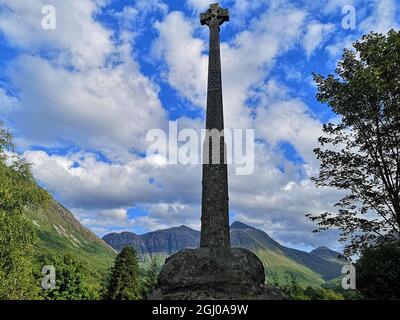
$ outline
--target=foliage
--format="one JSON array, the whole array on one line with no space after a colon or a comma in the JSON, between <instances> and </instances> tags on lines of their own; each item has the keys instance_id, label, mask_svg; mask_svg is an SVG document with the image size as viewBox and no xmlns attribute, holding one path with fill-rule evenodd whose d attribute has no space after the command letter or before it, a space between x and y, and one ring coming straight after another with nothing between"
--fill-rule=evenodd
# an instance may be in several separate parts
<instances>
[{"instance_id":1,"label":"foliage","mask_svg":"<svg viewBox=\"0 0 400 320\"><path fill-rule=\"evenodd\" d=\"M150 263L146 271L146 276L145 283L144 288L145 286L145 293L147 293L151 291L156 285L158 280L159 273L161 269L161 264L157 257L158 256L152 256L150 262Z\"/></svg>"},{"instance_id":2,"label":"foliage","mask_svg":"<svg viewBox=\"0 0 400 320\"><path fill-rule=\"evenodd\" d=\"M346 195L336 203L337 212L328 212L315 216L307 215L319 225L316 232L330 228L337 228L341 231L340 240L346 244L344 253L348 257L361 251L370 244L379 241L390 241L399 237L400 233L400 72L400 32L392 30L386 35L371 33L354 43L355 51L345 50L336 70L339 77L314 75L318 88L317 99L323 103L327 103L338 116L337 123L328 123L323 126L324 135L318 139L321 147L314 150L317 157L321 162L319 176L313 179L317 186L331 187L344 191Z\"/></svg>"},{"instance_id":3,"label":"foliage","mask_svg":"<svg viewBox=\"0 0 400 320\"><path fill-rule=\"evenodd\" d=\"M44 203L49 199L49 195L45 191L38 187L32 175L29 163L15 152L11 134L5 130L1 121L0 122L0 200L0 211L10 213L21 213L28 207L36 207Z\"/></svg>"},{"instance_id":4,"label":"foliage","mask_svg":"<svg viewBox=\"0 0 400 320\"><path fill-rule=\"evenodd\" d=\"M33 274L32 264L33 246L37 238L34 228L29 220L20 213L16 213L10 214L0 210L0 300L33 299L37 298L38 292L38 286Z\"/></svg>"},{"instance_id":5,"label":"foliage","mask_svg":"<svg viewBox=\"0 0 400 320\"><path fill-rule=\"evenodd\" d=\"M320 287L321 288L307 287L304 292L304 295L308 297L311 300L344 300L343 296L340 294L331 289Z\"/></svg>"},{"instance_id":6,"label":"foliage","mask_svg":"<svg viewBox=\"0 0 400 320\"><path fill-rule=\"evenodd\" d=\"M348 289L343 289L341 285L341 284L333 287L329 287L326 289L330 289L332 290L336 293L342 296L344 300L363 300L364 298L364 297L358 290Z\"/></svg>"},{"instance_id":7,"label":"foliage","mask_svg":"<svg viewBox=\"0 0 400 320\"><path fill-rule=\"evenodd\" d=\"M44 299L51 300L88 300L99 299L99 294L95 289L90 287L86 284L86 280L82 270L84 266L76 260L76 258L69 254L66 254L62 256L42 257L41 262L41 266L48 265L54 266L55 270L56 285L55 289L42 290L41 295Z\"/></svg>"},{"instance_id":8,"label":"foliage","mask_svg":"<svg viewBox=\"0 0 400 320\"><path fill-rule=\"evenodd\" d=\"M271 268L265 268L265 273L266 283L274 287L279 287L280 283L280 278L278 272Z\"/></svg>"},{"instance_id":9,"label":"foliage","mask_svg":"<svg viewBox=\"0 0 400 320\"><path fill-rule=\"evenodd\" d=\"M357 289L362 293L365 298L374 299L400 299L400 242L394 242L392 243L381 243L375 246L371 246L363 251L361 258L356 262L356 281Z\"/></svg>"},{"instance_id":10,"label":"foliage","mask_svg":"<svg viewBox=\"0 0 400 320\"><path fill-rule=\"evenodd\" d=\"M286 283L282 285L277 285L278 288L287 296L289 300L344 300L344 296L332 289L322 287L318 287L308 286L305 288L300 285L296 277L292 275L286 277Z\"/></svg>"},{"instance_id":11,"label":"foliage","mask_svg":"<svg viewBox=\"0 0 400 320\"><path fill-rule=\"evenodd\" d=\"M142 297L142 288L140 276L138 258L135 249L131 245L123 248L121 252L116 257L114 266L113 266L105 295L105 299L112 300L140 300Z\"/></svg>"},{"instance_id":12,"label":"foliage","mask_svg":"<svg viewBox=\"0 0 400 320\"><path fill-rule=\"evenodd\" d=\"M0 241L0 299L32 299L37 298L38 291L32 268L33 247L37 240L36 230L31 222L24 214L25 208L32 208L45 203L49 197L45 191L38 187L34 180L30 170L30 165L22 158L14 153L14 147L11 134L4 129L2 121L0 124Z\"/></svg>"},{"instance_id":13,"label":"foliage","mask_svg":"<svg viewBox=\"0 0 400 320\"><path fill-rule=\"evenodd\" d=\"M304 294L304 290L300 285L297 279L292 275L291 275L287 277L287 280L285 285L281 285L280 288L285 295L291 300L310 300Z\"/></svg>"}]
</instances>

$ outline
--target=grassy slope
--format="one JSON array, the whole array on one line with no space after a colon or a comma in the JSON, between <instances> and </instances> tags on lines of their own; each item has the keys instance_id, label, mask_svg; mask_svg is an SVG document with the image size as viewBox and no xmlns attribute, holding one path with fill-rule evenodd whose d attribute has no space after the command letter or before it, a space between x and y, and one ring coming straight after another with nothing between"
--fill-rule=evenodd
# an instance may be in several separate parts
<instances>
[{"instance_id":1,"label":"grassy slope","mask_svg":"<svg viewBox=\"0 0 400 320\"><path fill-rule=\"evenodd\" d=\"M312 286L317 287L324 283L324 281L321 276L317 273L304 266L276 251L265 249L260 249L256 250L253 250L254 252L262 262L267 273L267 278L269 271L277 275L277 279L279 284L286 285L288 276L293 275L302 287ZM268 281L271 279L267 279L267 283Z\"/></svg>"},{"instance_id":2,"label":"grassy slope","mask_svg":"<svg viewBox=\"0 0 400 320\"><path fill-rule=\"evenodd\" d=\"M262 231L252 228L248 228L239 232L234 230L230 235L235 237L238 243L237 246L250 250L256 254L263 264L267 274L267 282L271 281L268 277L268 273L271 273L275 275L279 284L283 285L287 284L288 279L292 274L299 283L304 288L308 286L319 287L326 282L323 279L322 275L312 270L308 267L290 257L285 250L285 248L275 241Z\"/></svg>"},{"instance_id":3,"label":"grassy slope","mask_svg":"<svg viewBox=\"0 0 400 320\"><path fill-rule=\"evenodd\" d=\"M27 215L32 221L38 229L40 239L37 248L37 253L38 257L42 255L52 255L56 254L61 255L67 253L73 254L84 266L83 272L87 277L90 284L98 285L108 269L112 266L116 252L93 233L81 225L67 209L53 200L47 208L34 211L27 212Z\"/></svg>"}]
</instances>

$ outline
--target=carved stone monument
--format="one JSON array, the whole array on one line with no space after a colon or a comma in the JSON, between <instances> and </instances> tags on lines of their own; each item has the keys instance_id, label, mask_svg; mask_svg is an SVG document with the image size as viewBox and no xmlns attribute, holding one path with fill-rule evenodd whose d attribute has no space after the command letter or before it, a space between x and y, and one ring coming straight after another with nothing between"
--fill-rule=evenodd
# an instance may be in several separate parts
<instances>
[{"instance_id":1,"label":"carved stone monument","mask_svg":"<svg viewBox=\"0 0 400 320\"><path fill-rule=\"evenodd\" d=\"M225 159L225 146L223 134L220 136L219 147L215 148L211 138L212 134L207 133L204 144L202 190L201 240L199 249L185 249L168 258L160 273L156 289L149 295L148 299L279 299L283 296L278 292L268 288L264 285L265 279L264 267L258 258L250 251L238 248L230 248L229 212L228 203L228 184L227 165ZM229 19L228 9L220 8L218 4L211 4L207 12L200 14L200 23L209 27L210 32L206 127L210 132L217 130L221 133L224 128L220 49L220 26Z\"/></svg>"},{"instance_id":2,"label":"carved stone monument","mask_svg":"<svg viewBox=\"0 0 400 320\"><path fill-rule=\"evenodd\" d=\"M223 115L223 105L220 52L220 25L229 20L229 13L227 9L222 9L216 4L212 4L207 12L201 14L200 19L201 25L205 25L209 27L210 33L207 102L206 117L206 126L207 132L204 143L202 190L201 238L200 247L230 247L229 220L228 195L228 184L227 165L225 162L225 146L223 134L221 137L219 143L220 148L214 146L210 133L215 132L223 132L224 128Z\"/></svg>"}]
</instances>

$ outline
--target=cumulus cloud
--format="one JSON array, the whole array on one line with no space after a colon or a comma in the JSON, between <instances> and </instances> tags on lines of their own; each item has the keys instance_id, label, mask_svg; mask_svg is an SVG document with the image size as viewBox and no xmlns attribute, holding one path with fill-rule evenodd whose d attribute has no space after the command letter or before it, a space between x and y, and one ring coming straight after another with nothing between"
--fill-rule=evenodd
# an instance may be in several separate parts
<instances>
[{"instance_id":1,"label":"cumulus cloud","mask_svg":"<svg viewBox=\"0 0 400 320\"><path fill-rule=\"evenodd\" d=\"M52 146L68 143L85 148L101 150L111 157L115 154L123 154L133 150L145 151L144 136L150 128L163 128L166 124L166 113L158 99L158 87L140 72L137 62L133 60L130 54L133 43L129 32L125 32L118 46L111 39L111 32L93 19L93 15L99 11L101 2L86 1L80 2L55 2L57 17L57 29L52 31L40 29L41 2L31 2L29 6L17 1L2 5L6 8L2 14L0 29L13 45L26 51L10 64L6 72L15 91L19 92L13 113L7 116L13 118L17 129L30 143ZM49 58L43 58L40 53L50 48L58 51ZM20 23L13 23L12 15L24 17Z\"/></svg>"},{"instance_id":2,"label":"cumulus cloud","mask_svg":"<svg viewBox=\"0 0 400 320\"><path fill-rule=\"evenodd\" d=\"M212 3L208 0L187 0L187 4L190 5L188 6L198 11L203 10L205 10L209 8L209 4ZM223 5L221 0L220 6L224 6Z\"/></svg>"},{"instance_id":3,"label":"cumulus cloud","mask_svg":"<svg viewBox=\"0 0 400 320\"><path fill-rule=\"evenodd\" d=\"M157 203L162 202L171 203L175 202L194 203L199 202L200 190L200 179L201 175L200 166L181 166L177 165L159 166L144 158L133 158L122 164L104 162L98 159L95 154L82 152L66 156L50 155L42 151L26 151L24 155L26 159L34 165L33 169L34 175L51 190L56 192L69 206L90 209L113 209L123 207L132 207L140 203Z\"/></svg>"},{"instance_id":4,"label":"cumulus cloud","mask_svg":"<svg viewBox=\"0 0 400 320\"><path fill-rule=\"evenodd\" d=\"M343 52L343 48L352 49L352 44L363 35L372 31L374 32L385 33L393 28L398 30L399 26L398 19L398 4L393 0L374 0L364 1L354 0L348 3L345 3L341 0L332 1L332 8L334 8L340 12L341 8L346 5L353 5L356 13L356 24L354 30L345 30L341 28L341 21L338 21L339 28L332 42L326 45L325 49L330 54L329 65L333 69ZM340 15L340 19L344 18Z\"/></svg>"},{"instance_id":5,"label":"cumulus cloud","mask_svg":"<svg viewBox=\"0 0 400 320\"><path fill-rule=\"evenodd\" d=\"M318 138L322 133L321 129L322 125L316 118L306 104L300 99L290 97L285 87L275 81L271 80L266 85L263 92L259 93L260 102L256 112L257 115L254 121L255 128L257 135L275 146L281 142L288 142L292 144L300 155L307 163L315 168L318 164L312 150L316 147Z\"/></svg>"},{"instance_id":6,"label":"cumulus cloud","mask_svg":"<svg viewBox=\"0 0 400 320\"><path fill-rule=\"evenodd\" d=\"M366 33L372 31L384 33L388 31L392 28L399 28L396 20L397 8L398 3L394 0L374 0L372 2L375 9L371 15L361 22L360 26L362 30Z\"/></svg>"},{"instance_id":7,"label":"cumulus cloud","mask_svg":"<svg viewBox=\"0 0 400 320\"><path fill-rule=\"evenodd\" d=\"M0 5L2 9L0 12L0 29L10 43L32 53L39 52L44 46L47 51L52 51L59 56L60 62L80 68L88 68L104 64L108 55L111 54L114 48L110 39L112 34L109 30L105 29L97 22L93 19L93 15L99 12L101 6L106 1L65 1L45 0L31 1L27 2L18 0L14 1L0 0ZM41 23L43 18L42 8L47 5L53 5L56 10L56 30L44 30Z\"/></svg>"},{"instance_id":8,"label":"cumulus cloud","mask_svg":"<svg viewBox=\"0 0 400 320\"><path fill-rule=\"evenodd\" d=\"M335 27L332 23L326 24L315 22L316 23L311 23L307 25L306 33L303 40L303 44L308 57L310 57L314 50L318 48L325 39L326 42L327 35L333 31Z\"/></svg>"},{"instance_id":9,"label":"cumulus cloud","mask_svg":"<svg viewBox=\"0 0 400 320\"><path fill-rule=\"evenodd\" d=\"M18 100L13 97L8 95L6 91L2 88L0 86L0 106L1 104L0 114L3 116L7 116L7 114L14 110L17 101Z\"/></svg>"},{"instance_id":10,"label":"cumulus cloud","mask_svg":"<svg viewBox=\"0 0 400 320\"><path fill-rule=\"evenodd\" d=\"M63 68L52 66L50 62L37 57L25 55L18 58L13 64L9 72L12 84L21 92L12 115L15 120L16 127L33 143L39 143L50 145L63 140L85 148L94 148L102 150L110 155L116 151L121 152L133 148L144 150L144 138L147 130L165 126L166 116L157 95L157 90L151 82L138 72L136 65L132 63L106 68L97 68L79 72L71 72Z\"/></svg>"},{"instance_id":11,"label":"cumulus cloud","mask_svg":"<svg viewBox=\"0 0 400 320\"><path fill-rule=\"evenodd\" d=\"M246 100L251 96L253 88L261 85L266 73L272 66L276 58L291 48L295 40L301 36L301 28L306 16L305 12L296 8L286 6L273 8L263 14L251 24L249 30L241 32L229 43L223 42L221 47L222 55L222 66L224 90L224 102L226 110L225 119L226 127L235 128L251 128L250 110L246 105ZM166 16L164 20L156 24L159 36L154 45L154 52L168 64L165 76L170 85L180 92L183 96L198 106L204 107L207 81L207 54L203 52L206 48L206 43L199 38L194 37L195 28L192 23L185 19L181 12L172 12ZM181 37L175 37L178 32Z\"/></svg>"},{"instance_id":12,"label":"cumulus cloud","mask_svg":"<svg viewBox=\"0 0 400 320\"><path fill-rule=\"evenodd\" d=\"M128 217L127 210L124 208L114 209L104 210L100 212L100 216L108 218L113 218L111 219L119 220L123 221L128 219Z\"/></svg>"},{"instance_id":13,"label":"cumulus cloud","mask_svg":"<svg viewBox=\"0 0 400 320\"><path fill-rule=\"evenodd\" d=\"M153 52L156 58L163 58L167 63L167 68L164 75L168 83L190 101L198 106L204 105L205 101L207 77L207 57L203 53L205 45L201 39L193 38L194 26L186 20L181 12L176 11L168 14L164 20L155 24L155 28L159 33L159 37L153 47Z\"/></svg>"}]
</instances>

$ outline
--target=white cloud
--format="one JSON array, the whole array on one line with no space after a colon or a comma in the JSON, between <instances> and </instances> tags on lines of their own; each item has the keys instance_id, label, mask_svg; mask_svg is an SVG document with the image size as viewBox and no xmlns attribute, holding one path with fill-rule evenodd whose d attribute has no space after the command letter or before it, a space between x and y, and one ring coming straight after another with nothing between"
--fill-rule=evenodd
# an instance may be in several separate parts
<instances>
[{"instance_id":1,"label":"white cloud","mask_svg":"<svg viewBox=\"0 0 400 320\"><path fill-rule=\"evenodd\" d=\"M209 7L210 3L214 3L212 1L208 0L187 0L188 5L192 8L198 11L205 10L207 10ZM220 2L220 6L223 6L222 2Z\"/></svg>"},{"instance_id":2,"label":"white cloud","mask_svg":"<svg viewBox=\"0 0 400 320\"><path fill-rule=\"evenodd\" d=\"M35 176L47 186L50 190L55 192L71 207L80 207L88 209L112 209L124 207L132 207L140 203L158 203L162 202L171 203L175 202L196 203L200 197L200 181L201 175L200 166L180 166L176 165L162 166L153 165L148 159L134 157L122 164L101 162L97 159L95 154L81 152L65 156L49 155L42 151L26 151L23 156L34 165L33 170Z\"/></svg>"},{"instance_id":3,"label":"white cloud","mask_svg":"<svg viewBox=\"0 0 400 320\"><path fill-rule=\"evenodd\" d=\"M141 226L144 226L148 228L149 224L153 224L152 231L154 228L159 229L166 228L174 226L179 226L183 224L190 227L195 229L200 230L200 215L201 209L199 205L189 205L181 203L161 203L155 204L150 204L145 206L149 213L149 215L145 218L141 216L140 222Z\"/></svg>"},{"instance_id":4,"label":"white cloud","mask_svg":"<svg viewBox=\"0 0 400 320\"><path fill-rule=\"evenodd\" d=\"M147 130L165 126L166 115L158 99L157 90L151 82L139 73L134 63L128 63L114 67L106 68L97 68L79 72L71 72L62 68L54 67L47 61L37 57L27 56L21 56L14 63L10 73L11 83L21 91L17 105L12 114L17 128L33 143L38 143L50 145L62 141L73 143L78 146L102 150L110 155L116 151L120 153L133 147L139 150L145 150L145 137Z\"/></svg>"},{"instance_id":5,"label":"white cloud","mask_svg":"<svg viewBox=\"0 0 400 320\"><path fill-rule=\"evenodd\" d=\"M0 0L0 5L4 7L0 12L0 30L11 43L29 52L37 52L44 47L49 51L56 50L54 53L60 55L60 62L80 68L86 68L103 65L108 55L112 53L113 46L110 40L111 32L103 28L98 22L94 21L93 16L100 9L100 5L105 1L72 1L40 0L25 2L27 1L16 0L12 1ZM56 10L56 30L47 30L43 29L41 24L43 16L42 9L46 5L53 5Z\"/></svg>"},{"instance_id":6,"label":"white cloud","mask_svg":"<svg viewBox=\"0 0 400 320\"><path fill-rule=\"evenodd\" d=\"M398 30L399 26L397 17L398 13L398 6L395 0L369 0L368 2L364 1L352 1L356 11L356 23L355 30L344 30L339 28L332 42L325 47L326 50L330 56L329 63L329 67L333 69L336 65L342 54L344 48L353 49L352 45L356 40L360 39L362 35L366 34L372 31L374 32L385 33L393 28ZM343 1L337 0L335 6L352 4L350 3L343 4Z\"/></svg>"},{"instance_id":7,"label":"white cloud","mask_svg":"<svg viewBox=\"0 0 400 320\"><path fill-rule=\"evenodd\" d=\"M288 142L292 144L303 159L310 165L314 167L319 166L312 151L316 147L318 137L322 134L320 121L315 118L305 103L298 99L292 98L285 94L286 88L271 80L265 87L265 94L260 93L260 101L259 106L256 111L257 115L255 119L255 128L257 135L275 146L280 142Z\"/></svg>"},{"instance_id":8,"label":"white cloud","mask_svg":"<svg viewBox=\"0 0 400 320\"><path fill-rule=\"evenodd\" d=\"M302 243L311 246L317 246L323 244L332 244L332 233L316 234L311 232L315 227L311 221L305 217L306 213L316 214L329 210L340 194L336 190L324 189L317 189L309 179L311 173L306 165L294 164L284 160L278 149L264 144L258 144L255 151L256 155L255 168L253 175L249 176L238 176L230 175L230 207L236 214L235 219L239 220L264 230L275 239L288 243L292 240L296 244Z\"/></svg>"},{"instance_id":9,"label":"white cloud","mask_svg":"<svg viewBox=\"0 0 400 320\"><path fill-rule=\"evenodd\" d=\"M373 0L374 10L372 14L363 21L361 22L360 26L363 32L367 33L371 31L385 33L392 28L398 29L398 25L396 21L397 8L396 3L399 3L395 0Z\"/></svg>"},{"instance_id":10,"label":"white cloud","mask_svg":"<svg viewBox=\"0 0 400 320\"><path fill-rule=\"evenodd\" d=\"M144 159L134 159L123 165L119 165L101 162L92 154L77 153L66 156L50 156L41 151L27 151L24 156L34 165L33 169L35 176L65 201L85 224L103 234L108 230L140 228L147 230L153 230L185 224L193 228L199 228L201 175L200 166L154 166ZM311 245L325 241L330 234L319 238L309 233L314 225L304 217L304 213L315 213L328 208L338 196L335 192L317 190L308 179L309 173L306 166L294 164L284 160L278 149L264 144L256 144L255 172L249 176L236 176L230 167L230 207L238 219L263 229L279 240L289 241L288 232L297 232L299 237L303 235L302 241ZM138 205L148 214L141 216L127 218L125 210Z\"/></svg>"},{"instance_id":11,"label":"white cloud","mask_svg":"<svg viewBox=\"0 0 400 320\"><path fill-rule=\"evenodd\" d=\"M277 57L291 48L295 40L302 36L301 30L306 15L304 11L291 7L274 7L253 21L249 29L240 33L229 43L223 42L221 48L225 114L225 126L232 128L247 128L252 127L251 122L250 111L246 105L246 101L252 94L252 88L262 85L267 72L271 68ZM160 35L154 45L154 52L167 63L166 78L170 85L180 92L183 96L198 106L205 107L205 100L207 80L207 55L203 52L206 48L206 43L200 39L193 36L196 28L178 12L172 12L166 16L164 20L155 25Z\"/></svg>"},{"instance_id":12,"label":"white cloud","mask_svg":"<svg viewBox=\"0 0 400 320\"><path fill-rule=\"evenodd\" d=\"M117 220L122 221L124 221L128 219L128 217L127 210L124 208L118 208L114 209L104 210L100 212L100 216Z\"/></svg>"},{"instance_id":13,"label":"white cloud","mask_svg":"<svg viewBox=\"0 0 400 320\"><path fill-rule=\"evenodd\" d=\"M12 44L25 50L25 54L18 57L8 68L7 73L10 79L10 83L18 94L14 109L7 116L13 118L17 130L25 136L29 143L51 146L58 146L66 143L85 148L100 150L110 157L114 155L126 156L130 149L145 151L145 137L147 130L154 128L163 128L166 124L166 113L162 107L158 97L158 88L140 72L138 65L131 57L134 34L124 30L121 35L121 42L117 47L110 38L113 33L94 20L93 15L99 11L101 2L88 1L54 2L57 10L57 30L44 30L40 28L40 15L42 2L31 2L28 6L22 1L15 1L7 4L0 23L0 29ZM46 59L38 54L48 49L57 51ZM22 16L20 23L13 23L12 15Z\"/></svg>"},{"instance_id":14,"label":"white cloud","mask_svg":"<svg viewBox=\"0 0 400 320\"><path fill-rule=\"evenodd\" d=\"M14 110L17 101L18 100L8 95L4 89L0 87L0 106L1 106L0 110L0 114L3 116L5 116L10 112Z\"/></svg>"},{"instance_id":15,"label":"white cloud","mask_svg":"<svg viewBox=\"0 0 400 320\"><path fill-rule=\"evenodd\" d=\"M136 0L131 6L127 5L120 11L110 10L111 14L119 19L119 21L123 28L127 29L131 29L133 32L138 33L145 32L145 27L149 25L154 23L155 18L152 16L156 13L160 13L163 15L168 12L168 5L160 0Z\"/></svg>"},{"instance_id":16,"label":"white cloud","mask_svg":"<svg viewBox=\"0 0 400 320\"><path fill-rule=\"evenodd\" d=\"M306 33L303 40L303 44L308 57L310 57L314 50L318 48L323 42L327 40L328 35L336 28L332 23L327 24L323 24L318 22L314 22L307 25Z\"/></svg>"},{"instance_id":17,"label":"white cloud","mask_svg":"<svg viewBox=\"0 0 400 320\"><path fill-rule=\"evenodd\" d=\"M165 76L167 81L185 97L198 106L204 105L205 101L207 77L207 58L202 52L204 48L204 42L199 39L193 38L194 26L186 20L181 12L176 11L167 15L163 21L155 23L155 28L159 33L159 37L153 48L153 52L157 58L164 58L168 66Z\"/></svg>"}]
</instances>

